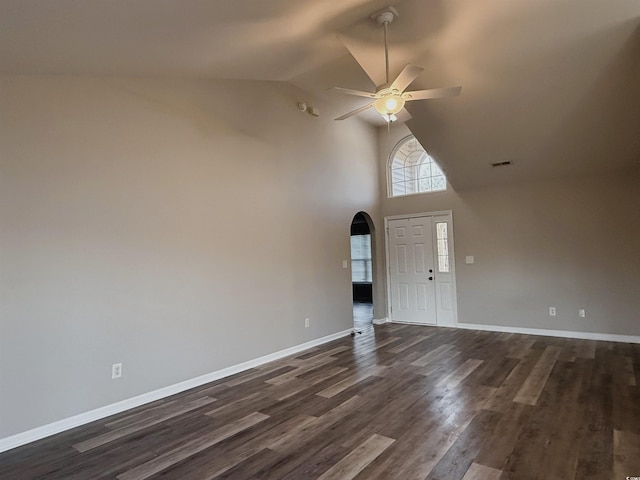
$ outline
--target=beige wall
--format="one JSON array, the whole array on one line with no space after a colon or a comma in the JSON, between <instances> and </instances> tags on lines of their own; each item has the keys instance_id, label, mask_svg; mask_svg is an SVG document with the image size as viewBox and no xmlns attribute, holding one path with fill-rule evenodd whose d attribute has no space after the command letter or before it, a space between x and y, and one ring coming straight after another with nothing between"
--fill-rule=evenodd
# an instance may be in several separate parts
<instances>
[{"instance_id":1,"label":"beige wall","mask_svg":"<svg viewBox=\"0 0 640 480\"><path fill-rule=\"evenodd\" d=\"M410 132L401 126L390 133L379 131L381 210L383 216L446 210L453 210L458 303L458 322L465 323L618 334L640 335L640 175L638 170L611 172L600 175L550 180L475 190L442 192L388 199L386 185L386 164L389 153L394 144ZM464 261L466 255L475 256L475 264L467 265ZM549 306L557 307L557 317L549 317ZM578 318L578 308L586 308L586 318ZM378 279L384 281L384 274Z\"/></svg>"},{"instance_id":2,"label":"beige wall","mask_svg":"<svg viewBox=\"0 0 640 480\"><path fill-rule=\"evenodd\" d=\"M351 327L350 271L341 269L342 260L349 258L349 223L360 209L370 214L376 226L377 281L375 285L375 318L386 316L383 216L452 209L454 220L459 322L469 323L640 335L640 214L640 176L637 171L492 188L386 199L386 165L389 148L409 131L402 128L377 133L359 121L339 122L298 112L295 105L304 93L283 83L137 80L7 76L0 79L0 433L1 438ZM124 362L124 378L110 380L111 363ZM464 255L475 255L476 265L464 265ZM548 306L557 306L558 317L548 317ZM588 317L579 320L576 309L585 307ZM304 329L303 317L311 317L311 328Z\"/></svg>"},{"instance_id":3,"label":"beige wall","mask_svg":"<svg viewBox=\"0 0 640 480\"><path fill-rule=\"evenodd\" d=\"M301 91L285 84L261 82L212 82L5 76L0 81L0 438L350 328L352 324L350 273L341 266L349 256L349 230L352 216L361 209L379 218L375 131L359 121L338 124L328 117L315 118L296 110L296 100L305 99ZM124 378L111 381L111 363L124 362ZM304 329L304 317L311 318L311 328Z\"/></svg>"}]
</instances>

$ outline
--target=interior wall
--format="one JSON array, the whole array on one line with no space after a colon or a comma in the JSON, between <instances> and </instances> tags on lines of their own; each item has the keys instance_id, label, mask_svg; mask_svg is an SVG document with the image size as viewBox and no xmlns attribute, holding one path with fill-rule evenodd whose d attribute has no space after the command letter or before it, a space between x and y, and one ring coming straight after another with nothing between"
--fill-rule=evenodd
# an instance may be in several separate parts
<instances>
[{"instance_id":1,"label":"interior wall","mask_svg":"<svg viewBox=\"0 0 640 480\"><path fill-rule=\"evenodd\" d=\"M375 130L358 120L340 123L324 117L315 118L295 108L305 94L289 85L269 82L205 81L99 78L1 76L0 88L0 437L5 437L352 327L351 278L341 261L349 259L349 225L354 214L362 209L379 216ZM111 381L111 364L122 361L124 377ZM311 318L310 328L304 328L304 317Z\"/></svg>"},{"instance_id":2,"label":"interior wall","mask_svg":"<svg viewBox=\"0 0 640 480\"><path fill-rule=\"evenodd\" d=\"M595 175L556 179L473 190L438 192L393 198L387 198L386 167L389 153L398 140L411 133L405 126L397 126L389 134L385 131L379 132L379 177L381 192L381 215L386 216L445 210L453 210L454 239L458 310L458 322L463 323L630 335L640 335L640 214L640 169L607 172ZM548 316L550 306L557 307L557 317ZM474 256L475 264L465 264L465 256ZM578 309L586 309L586 318L578 317ZM382 268L379 283L387 280Z\"/></svg>"}]
</instances>

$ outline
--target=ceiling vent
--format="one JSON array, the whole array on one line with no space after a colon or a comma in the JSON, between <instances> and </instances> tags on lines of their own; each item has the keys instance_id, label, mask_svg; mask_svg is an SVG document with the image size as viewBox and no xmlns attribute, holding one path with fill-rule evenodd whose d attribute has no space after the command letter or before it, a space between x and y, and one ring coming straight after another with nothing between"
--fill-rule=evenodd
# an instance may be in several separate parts
<instances>
[{"instance_id":1,"label":"ceiling vent","mask_svg":"<svg viewBox=\"0 0 640 480\"><path fill-rule=\"evenodd\" d=\"M492 167L500 167L512 165L514 163L511 161L504 161L500 162L496 162L491 164Z\"/></svg>"}]
</instances>

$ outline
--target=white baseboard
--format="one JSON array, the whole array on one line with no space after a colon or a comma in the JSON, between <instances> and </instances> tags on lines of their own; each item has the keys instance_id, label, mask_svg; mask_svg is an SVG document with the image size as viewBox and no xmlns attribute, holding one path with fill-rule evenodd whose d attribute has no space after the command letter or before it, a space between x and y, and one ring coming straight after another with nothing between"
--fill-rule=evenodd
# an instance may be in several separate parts
<instances>
[{"instance_id":1,"label":"white baseboard","mask_svg":"<svg viewBox=\"0 0 640 480\"><path fill-rule=\"evenodd\" d=\"M559 330L530 328L493 325L474 324L464 323L459 323L455 325L437 325L443 327L487 331L545 336L593 340L640 344L640 336L586 332L582 332Z\"/></svg>"},{"instance_id":2,"label":"white baseboard","mask_svg":"<svg viewBox=\"0 0 640 480\"><path fill-rule=\"evenodd\" d=\"M0 439L0 453L91 422L179 393L264 364L352 334L353 329L348 329L270 354L210 373L140 395L48 424L33 429Z\"/></svg>"},{"instance_id":3,"label":"white baseboard","mask_svg":"<svg viewBox=\"0 0 640 480\"><path fill-rule=\"evenodd\" d=\"M375 325L381 325L387 323L389 323L389 319L385 317L386 318L377 319L373 319L372 323Z\"/></svg>"}]
</instances>

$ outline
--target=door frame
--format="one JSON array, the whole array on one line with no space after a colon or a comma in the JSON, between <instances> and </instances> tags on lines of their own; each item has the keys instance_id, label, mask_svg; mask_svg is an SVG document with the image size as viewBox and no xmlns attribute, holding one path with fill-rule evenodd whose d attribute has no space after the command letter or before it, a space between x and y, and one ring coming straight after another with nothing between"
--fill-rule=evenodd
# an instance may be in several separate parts
<instances>
[{"instance_id":1,"label":"door frame","mask_svg":"<svg viewBox=\"0 0 640 480\"><path fill-rule=\"evenodd\" d=\"M422 217L446 217L451 226L449 238L449 263L451 271L452 285L452 291L453 319L452 323L442 323L437 317L437 307L436 310L436 326L454 326L458 324L457 300L457 287L455 261L454 246L454 239L453 216L452 210L438 211L388 216L384 217L385 241L385 271L387 306L387 320L392 323L392 305L390 273L389 230L389 221ZM433 243L433 248L437 249L437 243ZM437 256L437 251L433 250L432 254ZM436 302L438 302L438 296L436 292ZM406 323L404 322L394 322L397 323Z\"/></svg>"}]
</instances>

